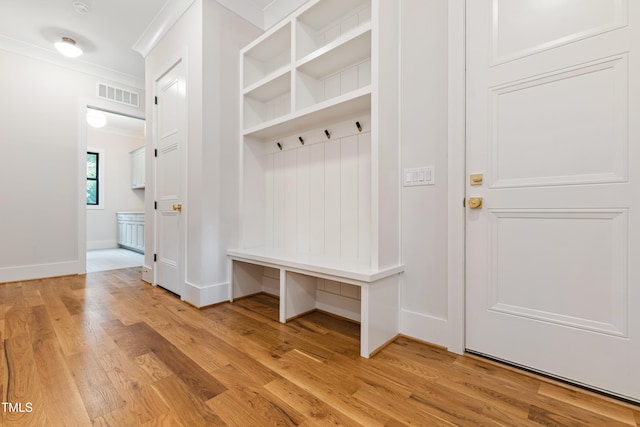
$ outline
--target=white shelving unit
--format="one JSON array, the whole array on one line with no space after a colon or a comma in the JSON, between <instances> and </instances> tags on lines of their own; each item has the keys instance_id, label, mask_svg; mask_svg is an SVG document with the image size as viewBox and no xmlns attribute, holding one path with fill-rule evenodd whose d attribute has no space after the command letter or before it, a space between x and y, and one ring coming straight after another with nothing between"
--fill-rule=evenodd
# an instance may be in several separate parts
<instances>
[{"instance_id":1,"label":"white shelving unit","mask_svg":"<svg viewBox=\"0 0 640 427\"><path fill-rule=\"evenodd\" d=\"M318 308L361 321L361 356L368 357L399 333L399 286L403 267L400 262L400 172L399 168L398 93L399 3L380 0L312 0L241 51L241 207L240 246L228 252L231 278L230 299L265 291L263 272L265 267L280 270L280 322ZM339 297L322 293L317 280L330 280L359 288L360 302L357 313L347 312Z\"/></svg>"}]
</instances>

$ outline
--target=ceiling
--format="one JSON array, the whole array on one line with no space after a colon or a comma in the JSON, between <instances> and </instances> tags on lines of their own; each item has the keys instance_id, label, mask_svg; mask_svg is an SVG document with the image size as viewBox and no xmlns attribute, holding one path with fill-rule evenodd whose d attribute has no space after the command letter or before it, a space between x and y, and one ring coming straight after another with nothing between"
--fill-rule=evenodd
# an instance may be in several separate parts
<instances>
[{"instance_id":1,"label":"ceiling","mask_svg":"<svg viewBox=\"0 0 640 427\"><path fill-rule=\"evenodd\" d=\"M52 44L65 36L73 38L85 53L76 62L112 71L135 80L144 78L144 58L132 49L133 45L160 10L169 0L79 0L87 6L87 12L83 14L77 12L74 6L75 0L0 0L0 35L5 43L15 47L13 50L23 49L41 54L44 60L47 54L60 56Z\"/></svg>"},{"instance_id":2,"label":"ceiling","mask_svg":"<svg viewBox=\"0 0 640 427\"><path fill-rule=\"evenodd\" d=\"M138 88L144 88L144 59L133 47L164 7L170 8L179 2L172 0L0 0L0 49L5 49L97 75ZM253 10L262 13L275 2L293 3L289 0L218 0L220 4L225 4L239 14L244 10ZM69 59L62 57L55 49L53 44L64 36L73 38L85 53L79 59ZM73 3L83 3L86 7L86 13L79 13Z\"/></svg>"}]
</instances>

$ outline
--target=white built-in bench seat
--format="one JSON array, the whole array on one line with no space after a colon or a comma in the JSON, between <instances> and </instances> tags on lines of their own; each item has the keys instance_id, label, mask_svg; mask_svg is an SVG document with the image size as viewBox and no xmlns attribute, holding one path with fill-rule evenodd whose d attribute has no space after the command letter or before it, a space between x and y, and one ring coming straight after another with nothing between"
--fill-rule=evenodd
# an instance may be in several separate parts
<instances>
[{"instance_id":1,"label":"white built-in bench seat","mask_svg":"<svg viewBox=\"0 0 640 427\"><path fill-rule=\"evenodd\" d=\"M404 267L400 265L378 269L338 259L288 253L264 249L228 250L230 274L232 278L229 297L230 301L239 298L263 292L263 268L267 267L279 270L280 274L279 293L280 302L279 311L279 321L283 323L291 319L319 308L316 300L317 278L326 279L361 287L360 300L361 347L360 352L361 356L368 357L396 337L399 332L399 294L401 273ZM331 312L325 303L321 309Z\"/></svg>"}]
</instances>

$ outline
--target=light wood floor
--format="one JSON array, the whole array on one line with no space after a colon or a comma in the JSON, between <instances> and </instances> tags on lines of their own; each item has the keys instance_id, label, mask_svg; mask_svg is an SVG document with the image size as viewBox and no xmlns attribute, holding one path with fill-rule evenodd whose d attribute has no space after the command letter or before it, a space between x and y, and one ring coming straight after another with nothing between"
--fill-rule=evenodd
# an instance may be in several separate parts
<instances>
[{"instance_id":1,"label":"light wood floor","mask_svg":"<svg viewBox=\"0 0 640 427\"><path fill-rule=\"evenodd\" d=\"M7 426L146 425L181 426L221 425L238 426L315 426L324 425L359 426L540 426L640 426L640 408L560 385L474 358L457 355L401 337L370 359L359 358L358 325L316 312L281 326L277 321L277 300L263 295L199 310L179 301L175 296L140 281L138 268L78 276L0 285L0 336L5 349L0 362L0 395L4 403L0 409L0 424Z\"/></svg>"}]
</instances>

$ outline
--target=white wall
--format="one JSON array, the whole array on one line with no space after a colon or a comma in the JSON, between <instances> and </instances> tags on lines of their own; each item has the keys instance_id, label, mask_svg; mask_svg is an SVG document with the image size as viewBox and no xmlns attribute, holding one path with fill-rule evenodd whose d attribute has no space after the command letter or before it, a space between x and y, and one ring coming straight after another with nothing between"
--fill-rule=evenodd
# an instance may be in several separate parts
<instances>
[{"instance_id":1,"label":"white wall","mask_svg":"<svg viewBox=\"0 0 640 427\"><path fill-rule=\"evenodd\" d=\"M448 319L447 244L448 187L447 174L447 0L402 0L401 70L402 76L401 136L402 142L402 168L426 166L435 166L435 186L403 187L402 198L402 225L403 259L405 266L401 299L401 333L417 338L446 346L449 339Z\"/></svg>"},{"instance_id":2,"label":"white wall","mask_svg":"<svg viewBox=\"0 0 640 427\"><path fill-rule=\"evenodd\" d=\"M144 145L145 141L143 135L134 135L106 128L97 129L89 127L87 134L87 146L102 149L105 157L100 159L104 174L103 179L104 191L101 195L103 209L87 209L87 250L117 248L117 235L116 212L144 212L145 189L132 189L131 164L130 151Z\"/></svg>"},{"instance_id":3,"label":"white wall","mask_svg":"<svg viewBox=\"0 0 640 427\"><path fill-rule=\"evenodd\" d=\"M78 249L85 244L79 244L79 223L84 224L84 217L80 217L80 200L87 186L79 177L79 99L95 99L97 78L93 76L13 53L0 50L0 79L3 83L0 99L0 129L2 133L0 163L0 282L77 273L84 271L84 254Z\"/></svg>"},{"instance_id":4,"label":"white wall","mask_svg":"<svg viewBox=\"0 0 640 427\"><path fill-rule=\"evenodd\" d=\"M154 89L153 84L161 71L186 52L188 121L187 165L186 225L186 274L182 298L197 306L212 304L226 299L228 294L228 281L226 261L226 249L234 244L237 235L239 124L239 73L239 49L262 32L216 2L197 0L146 57L146 74L148 97L151 102ZM146 250L145 265L145 280L152 281L152 253ZM152 198L148 196L146 225L152 224L153 218ZM153 235L147 232L146 247L153 247ZM148 154L154 150L150 132L147 142ZM152 168L147 168L147 183L151 183L153 175ZM153 126L153 118L149 114L148 127ZM147 184L147 191L153 191L151 185Z\"/></svg>"}]
</instances>

